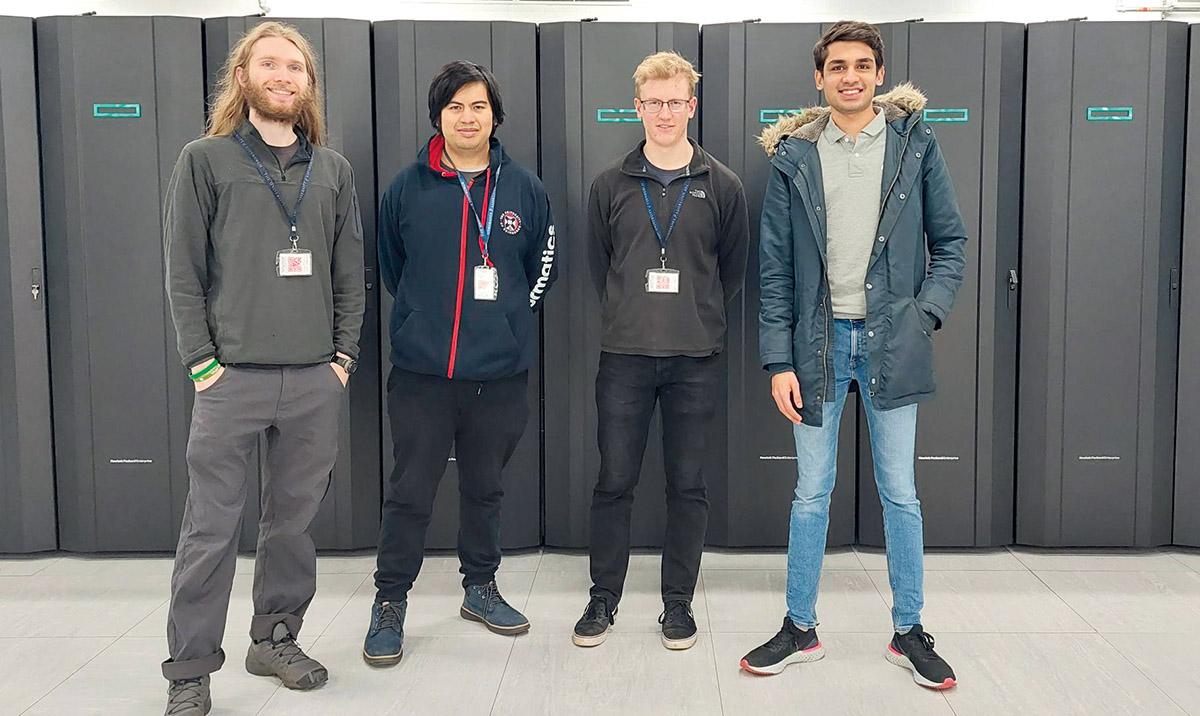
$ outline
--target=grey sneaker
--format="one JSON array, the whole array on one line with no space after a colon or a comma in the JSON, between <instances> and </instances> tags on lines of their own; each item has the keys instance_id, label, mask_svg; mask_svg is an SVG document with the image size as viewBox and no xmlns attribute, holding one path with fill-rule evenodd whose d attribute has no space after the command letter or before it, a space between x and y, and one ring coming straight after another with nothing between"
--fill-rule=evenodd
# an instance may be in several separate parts
<instances>
[{"instance_id":1,"label":"grey sneaker","mask_svg":"<svg viewBox=\"0 0 1200 716\"><path fill-rule=\"evenodd\" d=\"M165 716L204 716L211 710L210 677L206 675L201 677L174 680L170 682Z\"/></svg>"},{"instance_id":2,"label":"grey sneaker","mask_svg":"<svg viewBox=\"0 0 1200 716\"><path fill-rule=\"evenodd\" d=\"M280 622L275 627L270 639L252 643L246 656L246 670L253 675L278 677L286 688L297 690L306 690L322 686L328 679L328 672L320 663L304 654L284 623Z\"/></svg>"},{"instance_id":3,"label":"grey sneaker","mask_svg":"<svg viewBox=\"0 0 1200 716\"><path fill-rule=\"evenodd\" d=\"M530 624L524 615L507 603L500 594L496 582L492 581L485 585L473 585L466 587L464 600L460 609L460 615L465 619L482 623L492 632L503 635L514 635L521 634L529 630Z\"/></svg>"}]
</instances>

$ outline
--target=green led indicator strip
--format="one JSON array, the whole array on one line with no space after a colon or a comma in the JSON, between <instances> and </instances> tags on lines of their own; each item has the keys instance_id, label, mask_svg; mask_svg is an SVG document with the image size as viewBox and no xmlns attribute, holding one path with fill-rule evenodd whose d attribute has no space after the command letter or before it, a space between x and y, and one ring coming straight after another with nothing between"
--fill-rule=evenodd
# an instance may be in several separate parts
<instances>
[{"instance_id":1,"label":"green led indicator strip","mask_svg":"<svg viewBox=\"0 0 1200 716\"><path fill-rule=\"evenodd\" d=\"M93 105L93 118L139 118L142 116L140 103L97 103Z\"/></svg>"},{"instance_id":2,"label":"green led indicator strip","mask_svg":"<svg viewBox=\"0 0 1200 716\"><path fill-rule=\"evenodd\" d=\"M598 108L596 112L596 121L600 123L616 123L641 122L636 114L636 110L631 108Z\"/></svg>"},{"instance_id":3,"label":"green led indicator strip","mask_svg":"<svg viewBox=\"0 0 1200 716\"><path fill-rule=\"evenodd\" d=\"M772 124L787 115L801 112L800 108L764 108L759 110L759 121L763 124Z\"/></svg>"},{"instance_id":4,"label":"green led indicator strip","mask_svg":"<svg viewBox=\"0 0 1200 716\"><path fill-rule=\"evenodd\" d=\"M1093 107L1088 107L1086 117L1088 121L1133 121L1133 107L1128 106L1124 107L1104 107L1097 106Z\"/></svg>"},{"instance_id":5,"label":"green led indicator strip","mask_svg":"<svg viewBox=\"0 0 1200 716\"><path fill-rule=\"evenodd\" d=\"M965 108L932 108L923 110L923 117L924 121L932 123L965 123L969 121L969 109Z\"/></svg>"}]
</instances>

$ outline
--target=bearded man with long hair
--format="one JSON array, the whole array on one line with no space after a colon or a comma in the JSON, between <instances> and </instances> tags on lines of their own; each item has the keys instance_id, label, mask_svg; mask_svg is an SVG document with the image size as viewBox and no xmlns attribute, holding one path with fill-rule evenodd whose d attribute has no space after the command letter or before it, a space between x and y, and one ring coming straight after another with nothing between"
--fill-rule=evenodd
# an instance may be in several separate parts
<instances>
[{"instance_id":1,"label":"bearded man with long hair","mask_svg":"<svg viewBox=\"0 0 1200 716\"><path fill-rule=\"evenodd\" d=\"M221 646L235 568L237 540L254 450L261 435L267 438L249 648L244 665L251 674L277 678L288 688L306 690L325 684L328 670L301 650L296 640L316 587L316 552L308 530L327 489L336 456L340 406L345 387L355 369L365 302L362 230L351 167L345 158L324 146L323 108L314 52L303 36L290 26L268 21L251 30L233 49L223 69L206 136L186 145L177 161L165 201L166 284L182 363L197 389L187 452L190 484L173 574L167 629L169 658L161 667L169 683L167 715L198 716L211 710L210 675L225 662Z\"/></svg>"}]
</instances>

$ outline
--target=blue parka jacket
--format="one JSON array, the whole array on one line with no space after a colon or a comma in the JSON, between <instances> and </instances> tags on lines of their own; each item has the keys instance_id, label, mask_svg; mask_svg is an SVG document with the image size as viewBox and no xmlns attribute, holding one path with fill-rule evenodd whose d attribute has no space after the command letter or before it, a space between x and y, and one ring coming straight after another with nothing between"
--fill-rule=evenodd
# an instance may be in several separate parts
<instances>
[{"instance_id":1,"label":"blue parka jacket","mask_svg":"<svg viewBox=\"0 0 1200 716\"><path fill-rule=\"evenodd\" d=\"M865 348L870 374L867 390L878 409L893 409L931 397L935 390L932 334L946 320L963 279L966 232L948 171L932 128L922 119L926 98L913 86L905 83L874 99L888 123L879 220L865 282L867 305ZM759 139L773 165L765 193L760 232L760 358L765 369L775 371L794 368L800 384L803 406L800 412L806 425L821 426L822 405L832 386L833 317L826 271L826 222L821 165L816 142L831 119L828 107L817 107L788 116L763 131Z\"/></svg>"}]
</instances>

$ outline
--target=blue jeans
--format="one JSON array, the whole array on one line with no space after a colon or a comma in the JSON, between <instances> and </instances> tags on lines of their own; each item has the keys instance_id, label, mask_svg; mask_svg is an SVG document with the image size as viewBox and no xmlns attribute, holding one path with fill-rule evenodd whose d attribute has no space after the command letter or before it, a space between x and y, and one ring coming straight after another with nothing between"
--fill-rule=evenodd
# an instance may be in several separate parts
<instances>
[{"instance_id":1,"label":"blue jeans","mask_svg":"<svg viewBox=\"0 0 1200 716\"><path fill-rule=\"evenodd\" d=\"M821 428L802 424L794 427L797 452L798 479L791 511L788 556L787 600L788 616L799 627L812 628L818 624L815 607L828 529L830 498L835 485L839 428L850 381L857 381L869 427L876 482L883 509L889 579L893 597L892 617L897 632L905 633L919 622L923 601L923 522L915 485L915 443L917 408L915 404L889 410L876 410L871 399L870 378L864 342L867 338L864 321L839 319L835 321L833 353L833 385L827 388Z\"/></svg>"}]
</instances>

